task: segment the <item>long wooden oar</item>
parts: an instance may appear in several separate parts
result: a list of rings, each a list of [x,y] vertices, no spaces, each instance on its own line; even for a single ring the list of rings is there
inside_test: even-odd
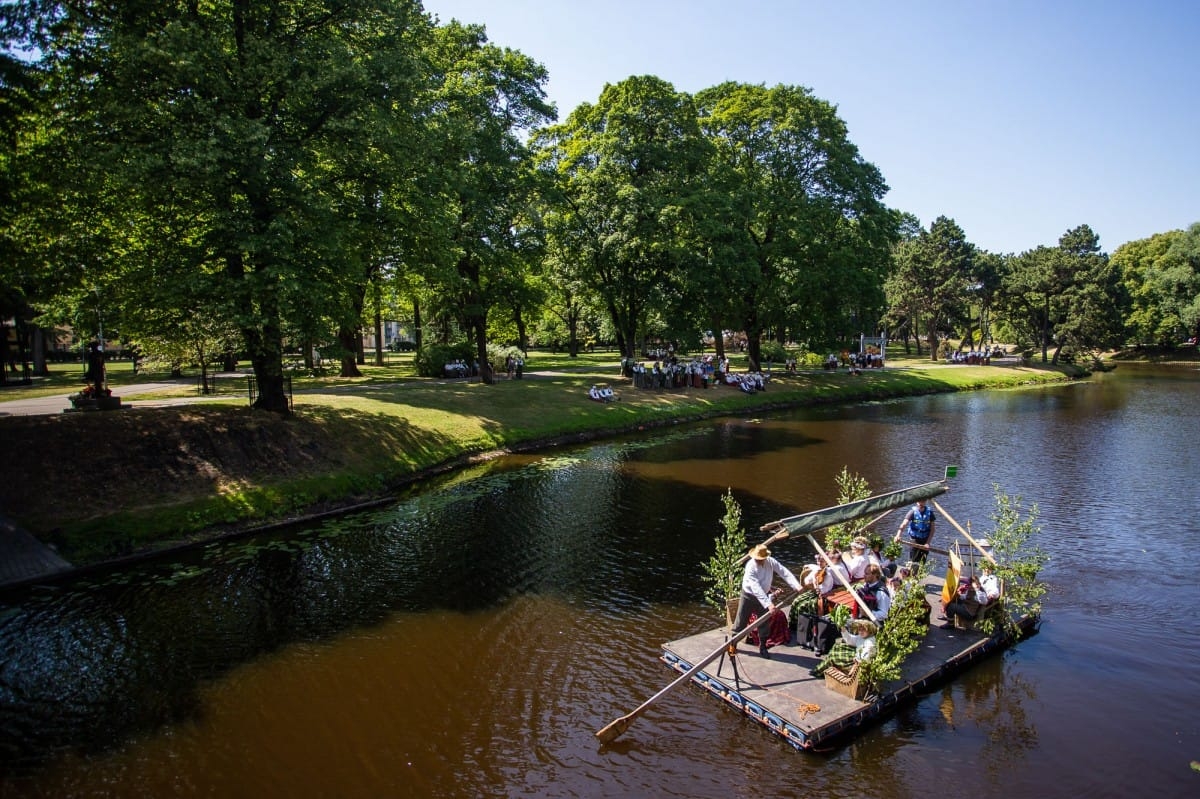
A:
[[[744,639],[753,631],[764,625],[771,617],[772,613],[765,613],[753,623],[734,635],[719,647],[629,713],[613,721],[594,734],[602,744],[607,744],[619,737],[645,710],[675,688],[688,681],[698,672],[726,653],[727,649]],[[791,597],[788,601],[775,607],[781,611],[785,610],[796,597]]]
[[[935,501],[931,502],[937,510],[954,526],[956,530],[966,537],[968,541],[994,565],[998,564],[993,555],[983,547]]]
[[[901,545],[923,550],[943,555],[947,555],[949,554],[948,550],[933,547],[930,545],[920,544],[910,539],[901,539],[900,543]]]

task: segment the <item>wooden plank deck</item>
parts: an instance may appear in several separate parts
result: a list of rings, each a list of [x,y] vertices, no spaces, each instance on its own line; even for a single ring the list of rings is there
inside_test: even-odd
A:
[[[872,722],[888,714],[907,701],[914,700],[982,658],[999,652],[1011,642],[969,631],[940,629],[938,620],[942,579],[932,576],[925,581],[926,599],[932,604],[931,627],[922,644],[905,662],[902,680],[886,685],[878,696],[861,703],[826,688],[824,679],[808,674],[819,660],[812,652],[794,644],[772,648],[770,660],[759,657],[757,648],[742,644],[736,657],[737,675],[728,656],[724,656],[694,676],[692,681],[740,712],[781,737],[797,749],[808,750],[832,746]],[[663,662],[681,674],[718,648],[726,639],[723,627],[663,644]],[[1023,620],[1025,627],[1032,628],[1034,620]]]

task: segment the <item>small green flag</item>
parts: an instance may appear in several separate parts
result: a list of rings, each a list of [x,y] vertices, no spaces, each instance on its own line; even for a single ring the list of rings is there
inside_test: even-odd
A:
[[[958,465],[948,465],[945,470],[945,478],[948,479],[956,477],[958,469]]]

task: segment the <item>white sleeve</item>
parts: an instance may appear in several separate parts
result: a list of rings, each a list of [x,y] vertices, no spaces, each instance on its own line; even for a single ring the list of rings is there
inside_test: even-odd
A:
[[[886,589],[881,591],[877,592],[877,608],[874,614],[876,620],[881,622],[886,619],[890,611],[892,600],[890,593]]]
[[[803,589],[793,573],[780,563],[776,561],[774,564],[775,573],[779,574],[789,586],[798,591]]]

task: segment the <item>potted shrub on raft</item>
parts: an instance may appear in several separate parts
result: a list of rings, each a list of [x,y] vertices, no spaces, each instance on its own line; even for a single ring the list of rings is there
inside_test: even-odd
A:
[[[722,532],[715,537],[715,552],[704,565],[705,573],[703,579],[708,585],[703,596],[704,602],[725,613],[726,624],[732,624],[740,596],[741,577],[743,569],[743,559],[748,549],[746,536],[741,524],[741,507],[732,495],[731,488],[722,498],[726,512],[720,521]]]

